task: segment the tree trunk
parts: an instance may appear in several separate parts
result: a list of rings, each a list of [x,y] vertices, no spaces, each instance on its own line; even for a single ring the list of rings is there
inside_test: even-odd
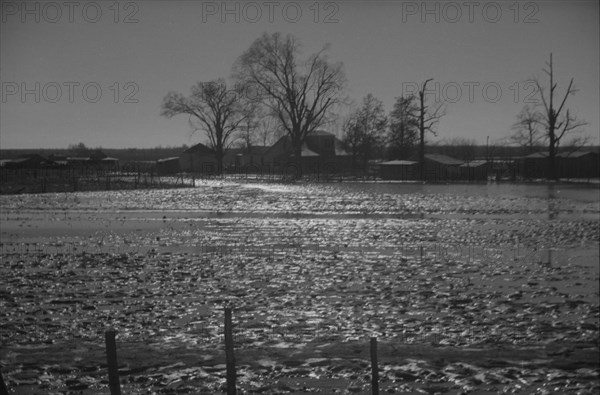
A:
[[[215,155],[217,163],[216,175],[220,175],[222,174],[223,166],[223,160],[224,154],[221,146],[217,148]]]
[[[558,178],[556,162],[556,144],[554,132],[554,128],[550,125],[549,136],[549,153],[548,157],[549,161],[548,166],[549,164],[549,172],[548,177],[552,180],[558,181]]]
[[[296,172],[294,176],[294,179],[298,179],[301,177],[302,173],[302,155],[301,157],[302,147],[299,141],[294,146],[294,163],[296,167]]]

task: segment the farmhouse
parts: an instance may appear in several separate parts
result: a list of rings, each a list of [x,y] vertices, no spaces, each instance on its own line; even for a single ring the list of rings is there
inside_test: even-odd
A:
[[[341,172],[348,167],[351,162],[351,156],[347,153],[343,147],[343,143],[333,134],[323,131],[315,131],[309,135],[301,148],[301,169],[297,169],[297,164],[290,136],[283,136],[272,146],[263,152],[263,164],[267,166],[271,172],[284,174],[301,171],[306,174],[315,174],[319,173],[330,174],[335,174]]]
[[[217,169],[217,162],[214,150],[201,143],[199,143],[184,151],[179,158],[179,163],[181,171],[189,172],[210,173],[216,173]]]
[[[248,148],[234,148],[227,150],[223,160],[223,164],[226,170],[232,170],[238,172],[243,172],[256,173],[262,171],[264,164],[264,153],[271,147],[263,146],[251,146]]]

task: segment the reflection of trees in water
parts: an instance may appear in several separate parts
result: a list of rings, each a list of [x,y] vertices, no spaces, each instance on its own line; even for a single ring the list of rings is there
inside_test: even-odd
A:
[[[556,185],[554,184],[548,184],[547,194],[548,208],[548,216],[550,220],[555,219],[555,218],[558,213],[558,208],[556,200],[558,197],[557,195],[560,191],[556,189]]]

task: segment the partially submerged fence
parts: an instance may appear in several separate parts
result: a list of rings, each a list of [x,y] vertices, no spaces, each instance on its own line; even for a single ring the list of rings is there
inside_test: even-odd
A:
[[[237,395],[236,376],[236,361],[234,347],[232,308],[224,308],[224,351],[226,363],[226,393],[229,395]],[[119,376],[117,352],[116,332],[114,329],[110,329],[105,332],[105,339],[107,363],[107,372],[109,387],[111,395],[121,395],[121,386]],[[369,341],[371,366],[371,393],[374,395],[379,395],[379,374],[378,361],[377,338],[372,336]]]
[[[14,169],[1,167],[0,172],[1,192],[7,194],[26,193],[68,192],[131,189],[153,188],[194,187],[194,176],[181,174],[162,175],[154,170],[118,171],[92,167],[72,168],[47,168],[25,169]]]

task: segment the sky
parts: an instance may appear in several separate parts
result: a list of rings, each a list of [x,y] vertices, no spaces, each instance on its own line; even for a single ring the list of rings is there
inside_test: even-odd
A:
[[[557,93],[563,96],[571,77],[578,91],[567,100],[567,107],[583,122],[592,144],[599,144],[600,81],[599,76],[599,4],[596,0],[515,2],[511,1],[266,1],[246,2],[155,0],[133,1],[1,1],[0,38],[0,148],[63,148],[81,142],[90,147],[123,148],[191,145],[205,140],[205,136],[192,133],[185,115],[168,119],[160,115],[161,102],[169,90],[189,94],[190,87],[198,82],[231,77],[233,63],[263,32],[293,34],[302,45],[302,59],[329,45],[329,60],[343,63],[348,85],[343,93],[356,104],[371,92],[390,111],[396,98],[413,90],[426,79],[433,78],[427,98],[431,101],[446,101],[446,115],[440,120],[437,136],[430,136],[431,142],[463,138],[497,145],[508,136],[522,106],[537,99],[531,79],[537,77],[544,87],[550,85],[543,69],[552,52]],[[339,127],[329,126],[334,133],[340,133]],[[340,109],[340,119],[349,111]]]

